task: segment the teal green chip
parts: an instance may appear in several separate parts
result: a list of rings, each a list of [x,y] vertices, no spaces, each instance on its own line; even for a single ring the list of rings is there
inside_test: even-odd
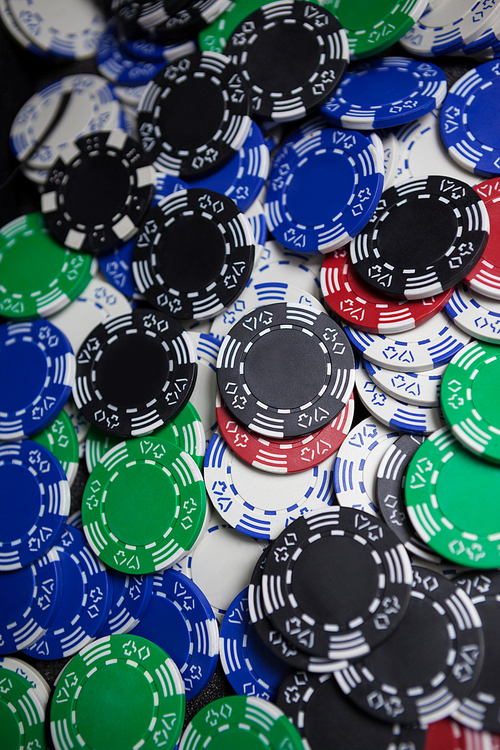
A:
[[[45,712],[40,700],[34,688],[27,679],[15,672],[3,668],[0,672],[0,750],[18,750],[22,748],[37,750],[45,750],[46,746],[45,737]]]

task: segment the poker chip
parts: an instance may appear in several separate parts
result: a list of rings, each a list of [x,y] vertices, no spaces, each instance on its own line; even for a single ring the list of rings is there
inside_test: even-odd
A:
[[[21,569],[8,572],[2,568],[0,579],[0,589],[2,597],[2,616],[0,624],[0,654],[7,654],[22,650],[28,647],[44,635],[54,619],[62,598],[62,575],[60,559],[56,550],[52,547],[45,555],[35,562]]]
[[[120,443],[106,453],[93,470],[85,488],[82,503],[82,518],[85,534],[90,546],[98,558],[107,565],[128,574],[139,574],[156,572],[173,564],[189,551],[199,536],[205,519],[206,497],[202,476],[193,458],[173,444],[150,436]],[[149,491],[144,496],[143,489],[146,484]]]
[[[31,686],[34,690],[44,710],[46,710],[50,695],[50,689],[48,684],[42,675],[33,667],[25,661],[16,658],[8,657],[0,657],[0,669],[13,672],[22,677],[29,682]]]
[[[237,422],[228,411],[217,394],[216,406],[217,420],[221,434],[231,451],[244,461],[257,469],[274,474],[288,474],[301,472],[319,465],[335,454],[344,440],[351,427],[354,415],[354,398],[353,393],[346,405],[335,419],[323,428],[304,437],[283,441],[267,439],[253,433]],[[222,456],[231,458],[231,453],[227,451],[222,441],[214,441],[213,450],[219,449],[223,455],[218,457],[216,471],[220,472]],[[269,515],[268,508],[265,516]]]
[[[314,254],[303,253],[291,250],[275,240],[268,240],[263,249],[257,265],[257,270],[259,270],[266,264],[270,265],[285,262],[297,263],[298,267],[303,266],[309,271],[313,271],[316,277],[315,280],[316,287],[319,288],[319,282],[317,278],[324,257],[320,253]],[[321,289],[315,295],[321,300]]]
[[[154,62],[172,62],[177,59],[196,52],[197,47],[196,42],[192,39],[188,39],[170,44],[164,45],[147,38],[129,38],[120,36],[120,45],[133,56],[142,60]]]
[[[285,747],[289,750],[303,750],[303,745],[299,734],[280,709],[262,698],[236,695],[219,698],[201,709],[187,726],[179,744],[179,750],[187,750],[193,747],[204,747],[214,739],[221,750],[233,748],[237,745],[251,747],[257,750],[279,750]]]
[[[383,293],[363,282],[353,269],[347,249],[343,248],[328,254],[323,262],[321,270],[321,288],[327,304],[332,311],[352,327],[368,333],[390,334],[400,333],[411,330],[430,318],[442,309],[452,294],[452,289],[421,300],[400,301],[386,297]]]
[[[499,381],[500,353],[498,346],[472,341],[449,364],[443,376],[441,391],[441,403],[444,415],[453,433],[467,449],[489,460],[500,463],[500,422],[495,405],[495,396]]]
[[[258,267],[254,272],[251,281],[251,286],[257,289],[260,285],[267,284],[285,284],[294,286],[303,291],[307,295],[315,297],[319,300],[321,293],[321,289],[319,279],[315,269],[305,265],[301,257],[288,257],[281,260],[272,260],[269,262],[265,262],[264,258],[267,254],[268,249],[272,242],[267,242],[260,259]],[[304,300],[307,305],[308,300]]]
[[[441,558],[434,554],[415,534],[407,514],[404,502],[404,481],[408,465],[416,451],[422,444],[425,438],[417,435],[405,434],[397,438],[395,442],[389,444],[378,466],[375,485],[377,505],[381,516],[410,553],[424,560],[439,564]]]
[[[377,128],[393,127],[414,120],[442,104],[447,93],[447,84],[444,72],[436,64],[394,56],[379,59],[356,65],[343,78],[335,93],[321,108],[321,112],[327,121],[338,127],[366,130]]]
[[[413,583],[408,607],[399,625],[377,649],[345,669],[335,673],[334,677],[345,694],[367,713],[388,722],[417,723],[423,727],[448,716],[457,708],[461,700],[469,696],[480,674],[484,655],[484,638],[479,614],[465,591],[434,571],[414,565],[413,570]]]
[[[83,445],[90,427],[90,423],[85,418],[77,408],[72,397],[70,397],[64,406],[64,410],[68,415],[75,430],[81,450],[82,443]]]
[[[326,314],[298,304],[278,303],[261,308],[237,322],[223,340],[217,360],[217,380],[222,399],[231,413],[245,426],[262,435],[279,439],[301,437],[317,430],[320,426],[333,420],[346,404],[352,392],[354,376],[354,360],[351,348],[341,329]],[[283,366],[294,372],[294,378],[284,382],[282,376]]]
[[[470,291],[466,284],[460,284],[455,289],[445,308],[446,311],[457,327],[476,339],[498,345],[500,341],[500,301]]]
[[[153,198],[155,181],[155,170],[144,162],[144,155],[136,142],[119,129],[108,132],[96,132],[91,135],[80,138],[67,146],[50,171],[41,200],[41,207],[46,226],[59,242],[72,250],[94,252],[107,249],[132,237],[137,231],[139,225]]]
[[[107,741],[116,742],[118,737],[128,747],[139,746],[147,750],[157,747],[160,739],[164,750],[173,750],[181,734],[185,711],[184,685],[178,670],[173,661],[161,648],[141,637],[129,635],[115,635],[102,638],[82,649],[64,668],[58,677],[50,710],[50,732],[56,750],[62,750],[69,744],[94,747]]]
[[[285,142],[275,156],[270,172],[265,208],[269,230],[277,240],[287,247],[298,252],[325,254],[341,247],[358,234],[370,220],[382,193],[384,177],[382,156],[367,137],[356,131],[343,131],[332,128],[314,132],[298,141]]]
[[[484,732],[479,733],[457,723],[448,718],[431,724],[427,729],[426,738],[426,750],[497,750],[500,746],[500,740],[499,736]]]
[[[497,177],[474,186],[476,191],[484,201],[490,221],[490,236],[483,254],[477,264],[465,277],[465,281],[473,292],[496,300],[500,300],[500,261],[497,237],[500,230],[500,214],[497,206],[500,193],[500,182]]]
[[[380,390],[397,400],[418,406],[431,407],[438,406],[442,376],[447,366],[445,365],[419,373],[397,373],[377,366],[367,361],[363,361],[363,365],[372,381],[377,385]]]
[[[19,674],[8,670],[1,670],[0,675],[0,721],[2,728],[2,740],[6,747],[38,747],[43,750],[46,746],[45,741],[45,710],[37,693],[28,680]]]
[[[120,103],[133,107],[135,112],[141,99],[148,84],[147,83],[140,85],[114,85],[113,90]]]
[[[179,670],[184,682],[186,699],[194,698],[207,685],[213,674],[218,660],[219,648],[219,628],[211,606],[203,593],[195,583],[183,574],[172,570],[166,570],[154,576],[152,596],[145,613],[133,631],[132,636],[140,636],[156,644],[168,652]]]
[[[109,612],[112,595],[112,583],[104,566],[94,557],[86,544],[82,532],[65,524],[62,534],[56,544],[55,549],[58,554],[61,568],[63,595],[54,619],[46,632],[23,652],[28,656],[43,660],[53,660],[73,655],[96,637],[103,625]]]
[[[222,667],[232,687],[238,695],[243,695],[255,697],[274,702],[281,682],[288,672],[290,668],[266,648],[258,636],[250,619],[248,605],[248,589],[246,588],[236,596],[225,614],[221,627],[220,636],[220,650]]]
[[[451,322],[444,312],[436,312],[433,317],[413,330],[392,335],[383,335],[367,334],[347,326],[343,326],[349,340],[363,356],[367,360],[380,367],[400,372],[420,372],[433,369],[450,361],[455,354],[463,348],[470,340],[470,336],[463,332]]]
[[[474,568],[498,568],[499,553],[497,539],[500,522],[495,506],[489,499],[494,496],[500,476],[499,467],[474,455],[469,449],[462,446],[450,429],[443,427],[431,435],[416,452],[408,468],[405,483],[405,500],[410,521],[422,540],[440,555],[456,564]],[[479,485],[481,492],[476,492]]]
[[[395,430],[391,430],[371,416],[354,426],[340,447],[336,459],[334,469],[334,482],[338,505],[356,509],[362,512],[378,516],[379,512],[376,496],[376,482],[377,470],[381,459],[387,449],[398,439],[399,435]]]
[[[350,508],[333,507],[326,510],[315,511],[294,521],[273,543],[265,563],[262,579],[262,592],[265,611],[274,625],[302,650],[330,659],[358,658],[369,653],[392,633],[401,621],[409,601],[411,582],[411,564],[405,548],[390,530],[373,516]],[[321,570],[335,571],[335,583],[317,575],[318,565]],[[356,588],[352,584],[352,569],[363,570],[363,574],[356,578]],[[286,548],[287,554],[274,554],[281,548]]]
[[[218,53],[204,52],[179,59],[165,68],[150,83],[138,105],[138,123],[139,135],[142,146],[150,161],[157,170],[185,178],[201,175],[213,171],[231,159],[245,143],[251,127],[249,94],[239,71],[227,57]],[[203,118],[197,115],[203,111]]]
[[[106,26],[104,32],[100,37],[96,55],[97,68],[100,73],[114,83],[122,84],[139,85],[147,83],[159,73],[165,65],[165,60],[155,61],[145,61],[132,56],[119,44],[117,24],[112,19]]]
[[[136,308],[129,314],[116,317],[100,324],[83,343],[77,355],[77,375],[73,395],[76,405],[93,425],[113,436],[127,437],[150,433],[175,417],[189,399],[196,379],[196,367],[193,348],[188,335],[177,323],[162,312]]]
[[[7,318],[22,320],[39,316],[46,317],[59,311],[80,295],[91,280],[97,269],[96,262],[89,256],[74,253],[60,246],[49,234],[43,223],[43,217],[39,212],[18,216],[0,229],[0,313]],[[26,275],[26,268],[30,268],[32,273]]]
[[[98,633],[99,638],[109,635],[129,633],[138,625],[145,613],[150,603],[153,590],[153,575],[127,575],[109,567],[107,571],[111,581],[112,597],[108,614],[103,626]],[[79,513],[80,519],[73,519],[73,526],[83,531],[83,524],[81,520],[81,513]]]
[[[77,433],[70,417],[66,411],[62,409],[52,423],[51,423],[42,431],[32,436],[32,441],[41,445],[50,451],[59,461],[70,486],[72,485],[78,471],[79,465],[79,443]]]
[[[10,35],[21,47],[42,57],[46,57],[49,55],[32,43],[22,31],[11,12],[9,5],[8,0],[0,0],[0,18],[6,30]]]
[[[253,265],[255,238],[247,220],[231,199],[211,190],[193,188],[171,194],[148,212],[136,238],[133,254],[132,270],[137,287],[151,304],[177,318],[186,319],[204,319],[213,317],[233,301],[248,282]]]
[[[479,260],[487,241],[490,227],[488,215],[484,203],[469,185],[447,177],[433,174],[424,179],[416,179],[393,186],[384,192],[368,227],[359,233],[350,245],[350,257],[356,271],[366,283],[386,295],[409,299],[420,299],[441,293],[461,281]],[[434,230],[429,233],[430,225]]]
[[[216,409],[217,384],[216,371],[217,359],[220,347],[220,341],[208,333],[199,333],[190,330],[189,337],[195,349],[195,356],[198,368],[198,372],[195,386],[191,396],[191,401],[198,413],[204,430],[205,442],[205,450],[217,426]]]
[[[302,118],[329,97],[339,84],[349,59],[349,50],[345,32],[333,14],[328,9],[306,1],[286,0],[286,2],[270,3],[253,11],[236,27],[227,41],[224,51],[241,70],[241,74],[252,94],[252,115],[284,122]]]
[[[419,434],[429,434],[440,428],[443,423],[438,406],[428,407],[404,402],[396,399],[384,392],[374,383],[361,361],[356,370],[356,388],[361,401],[370,413],[374,417],[390,428],[403,432]]]

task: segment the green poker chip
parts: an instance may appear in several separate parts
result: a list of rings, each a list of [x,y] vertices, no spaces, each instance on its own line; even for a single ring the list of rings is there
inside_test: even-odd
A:
[[[500,382],[500,348],[494,345],[473,341],[462,349],[453,359],[444,372],[440,392],[441,404],[445,418],[454,434],[467,449],[493,462],[500,463],[500,401],[498,397],[498,389]]]
[[[500,567],[500,505],[496,500],[500,483],[500,467],[475,456],[458,441],[449,428],[445,427],[433,433],[417,450],[408,468],[405,483],[405,500],[410,521],[421,538],[433,549],[445,558],[459,565],[483,569]]]
[[[126,574],[142,574],[156,572],[174,564],[194,546],[204,526],[207,505],[204,481],[200,470],[191,456],[173,444],[153,435],[122,442],[109,450],[91,473],[86,485],[82,501],[82,521],[85,535],[92,550],[103,563]]]
[[[50,731],[56,750],[75,748],[82,750],[128,750],[134,748],[145,750],[170,750],[175,747],[181,733],[185,712],[184,684],[178,669],[172,659],[158,646],[147,639],[129,634],[103,637],[86,646],[67,664],[58,677],[51,702],[50,719]]]
[[[42,213],[37,212],[18,217],[2,227],[0,233],[0,314],[12,320],[23,320],[49,316],[60,310],[76,299],[89,283],[97,269],[97,261],[89,255],[79,254],[65,248],[53,239],[44,225]]]
[[[0,747],[4,750],[16,750],[21,749],[45,750],[46,746],[45,737],[45,712],[39,697],[35,689],[26,678],[16,672],[3,668],[0,672]]]
[[[152,434],[156,438],[170,442],[193,457],[198,466],[202,470],[206,445],[204,428],[198,413],[193,404],[189,401],[177,416]],[[122,438],[117,438],[102,431],[92,425],[87,434],[85,452],[86,464],[88,470],[91,474],[96,465],[109,449],[122,442]]]
[[[61,464],[70,485],[73,483],[79,468],[79,445],[77,433],[69,415],[63,409],[52,423],[48,425],[45,429],[30,438],[30,439],[44,446],[54,454]]]

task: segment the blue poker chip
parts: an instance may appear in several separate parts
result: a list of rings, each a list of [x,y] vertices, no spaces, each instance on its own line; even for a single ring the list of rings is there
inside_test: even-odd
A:
[[[500,174],[500,143],[498,137],[497,116],[498,102],[500,95],[500,79],[498,75],[498,60],[494,59],[470,70],[451,87],[441,108],[440,128],[443,141],[452,159],[469,171],[482,175],[493,175]]]
[[[100,39],[96,54],[96,63],[99,73],[114,83],[133,85],[140,85],[148,82],[154,78],[161,69],[165,67],[166,61],[164,60],[158,62],[142,60],[133,57],[119,44],[116,21],[111,20],[107,25],[105,30]]]
[[[250,619],[248,604],[248,588],[247,587],[234,598],[225,615],[220,629],[220,651],[222,667],[232,687],[238,695],[261,698],[274,703],[280,684],[290,671],[290,665],[280,659],[265,646]]]
[[[216,171],[211,174],[189,181],[189,187],[206,188],[223,194],[232,199],[243,213],[251,206],[261,190],[269,174],[270,166],[270,156],[262,132],[253,121],[249,133],[243,145],[232,159]]]
[[[119,42],[122,48],[134,57],[144,61],[164,64],[193,53],[197,50],[196,42],[192,39],[188,39],[167,45],[161,45],[152,40],[146,39],[134,39],[120,36]]]
[[[28,656],[44,660],[50,660],[70,656],[79,651],[96,637],[102,628],[110,609],[112,597],[112,580],[103,564],[96,558],[86,542],[83,533],[74,527],[66,525],[55,548],[59,556],[62,573],[63,596],[55,617],[47,632],[32,645],[24,651]]]
[[[218,659],[218,624],[213,611],[205,595],[197,585],[182,573],[169,569],[154,575],[152,599],[141,620],[132,633],[146,638],[164,649],[174,661],[183,677],[187,699],[195,697],[208,683],[213,675]]]
[[[53,421],[60,412],[71,393],[75,378],[75,358],[70,344],[65,336],[55,325],[44,319],[0,325],[0,440],[14,440],[36,434]]]
[[[370,219],[377,205],[383,189],[384,179],[383,156],[370,140],[360,132],[326,128],[320,131],[314,131],[297,142],[292,139],[281,147],[273,161],[266,198],[265,208],[268,227],[274,238],[290,249],[300,252],[325,254],[341,247],[360,232]]]
[[[445,73],[436,65],[430,62],[395,56],[378,59],[356,65],[344,77],[333,95],[321,108],[321,112],[325,119],[335,126],[360,130],[376,129],[400,125],[416,119],[441,105],[447,93],[447,85]]]
[[[138,625],[150,602],[153,589],[153,575],[149,574],[141,575],[127,575],[115,569],[110,568],[106,569],[112,580],[112,599],[109,613],[102,629],[97,636],[102,637],[109,635],[124,634],[131,632]]]
[[[4,572],[0,575],[0,600],[1,604],[0,627],[0,654],[7,654],[25,649],[44,635],[53,621],[61,600],[62,592],[62,572],[58,553],[53,547],[37,562],[20,570]]]
[[[0,573],[26,567],[32,564],[46,553],[58,539],[70,508],[70,490],[68,481],[59,461],[47,448],[30,440],[0,444]]]

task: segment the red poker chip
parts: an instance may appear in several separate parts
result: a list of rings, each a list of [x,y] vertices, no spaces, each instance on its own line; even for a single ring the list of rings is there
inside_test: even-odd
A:
[[[483,254],[478,262],[464,279],[473,291],[493,299],[500,300],[500,177],[495,177],[474,186],[474,190],[479,194],[486,206],[490,222],[490,235]]]
[[[217,394],[216,403],[217,419],[222,435],[232,450],[244,461],[261,470],[272,473],[296,473],[316,466],[334,454],[343,442],[352,425],[355,404],[353,393],[343,409],[332,422],[320,429],[306,436],[285,441],[263,438],[236,421]]]
[[[413,329],[431,318],[446,305],[454,290],[453,288],[433,297],[411,301],[405,300],[401,301],[386,297],[378,293],[363,282],[354,269],[350,261],[348,248],[343,248],[327,255],[321,267],[321,289],[329,308],[345,322],[351,326],[368,333],[388,334],[405,332]]]
[[[476,731],[465,727],[448,718],[432,723],[428,726],[424,750],[500,750],[500,735]]]

